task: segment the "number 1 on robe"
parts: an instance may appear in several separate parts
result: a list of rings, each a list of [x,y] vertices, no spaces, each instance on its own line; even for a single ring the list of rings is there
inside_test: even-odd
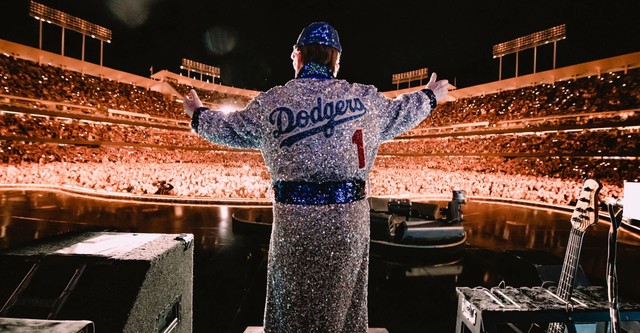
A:
[[[352,137],[352,143],[356,144],[357,148],[358,160],[358,167],[362,170],[365,166],[365,159],[364,148],[363,133],[362,129],[358,128],[359,129],[356,129]]]

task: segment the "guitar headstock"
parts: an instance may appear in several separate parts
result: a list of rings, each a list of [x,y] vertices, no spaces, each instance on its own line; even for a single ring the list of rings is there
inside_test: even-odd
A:
[[[588,227],[597,223],[598,219],[598,198],[599,192],[602,186],[599,182],[593,179],[587,179],[584,183],[583,187],[580,193],[571,219],[571,223],[573,228],[584,232]]]

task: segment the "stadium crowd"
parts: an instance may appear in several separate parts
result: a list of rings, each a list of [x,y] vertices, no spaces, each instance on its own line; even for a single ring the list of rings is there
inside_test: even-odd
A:
[[[212,107],[220,106],[221,107],[229,106],[235,110],[240,109],[250,102],[250,97],[239,95],[232,95],[215,91],[207,90],[183,84],[168,82],[179,92],[180,96],[184,96],[188,94],[191,89],[195,89],[199,97],[203,102],[208,104]]]
[[[630,69],[627,73],[618,72],[602,73],[600,77],[592,76],[564,81],[559,81],[553,84],[541,84],[498,92],[470,98],[462,98],[442,105],[439,110],[419,125],[421,127],[435,127],[447,124],[484,122],[495,123],[503,121],[556,116],[577,115],[585,113],[590,114],[606,111],[636,109],[640,107],[640,68]]]
[[[120,82],[110,79],[87,75],[55,66],[46,64],[40,65],[34,62],[9,56],[0,56],[0,94],[15,96],[94,107],[100,112],[106,113],[108,109],[114,109],[166,118],[181,119],[187,118],[183,111],[182,105],[176,102],[174,96],[168,96],[137,86]]]
[[[170,129],[139,125],[132,125],[120,123],[108,123],[65,118],[35,116],[30,114],[10,113],[0,114],[0,136],[15,138],[31,138],[73,140],[81,142],[94,142],[98,144],[102,142],[129,144],[133,143],[138,144],[168,146],[175,147],[186,146],[197,148],[223,149],[222,147],[205,141],[189,130]]]
[[[640,141],[640,133],[637,129],[627,130],[614,129],[601,130],[582,130],[578,132],[564,132],[516,133],[467,136],[454,136],[396,140],[388,142],[382,145],[378,153],[385,154],[511,154],[523,153],[553,155],[562,154],[596,156],[602,155],[623,156],[640,156],[639,148],[636,143]]]
[[[175,188],[168,194],[190,197],[240,198],[270,198],[269,177],[261,157],[257,152],[234,152],[175,150],[166,151],[150,148],[92,147],[27,143],[15,144],[0,145],[0,152],[16,156],[29,156],[22,161],[11,161],[0,164],[0,184],[46,184],[74,186],[99,191],[110,191],[137,194],[153,194],[156,190],[154,183],[165,180]],[[580,180],[587,176],[599,179],[611,178],[611,171],[637,167],[636,161],[563,158],[452,157],[378,156],[370,181],[370,194],[380,196],[438,194],[449,195],[453,189],[464,189],[469,196],[497,197],[538,201],[557,204],[569,204],[576,199],[581,184]],[[620,197],[622,188],[615,183],[603,181],[602,195]],[[540,175],[544,171],[549,175]]]
[[[603,130],[586,130],[565,132],[515,133],[480,135],[455,135],[426,138],[400,139],[388,142],[382,145],[379,153],[388,155],[425,154],[500,154],[533,153],[550,155],[557,154],[585,154],[589,156],[605,155],[620,156],[640,156],[640,152],[636,142],[640,141],[640,134],[637,129],[624,129],[611,128]],[[139,144],[178,147],[205,148],[227,150],[222,146],[216,145],[203,140],[192,131],[158,128],[148,126],[113,123],[96,122],[74,119],[62,119],[54,117],[39,117],[26,114],[7,113],[0,115],[0,136],[15,138],[31,138],[73,140],[82,143],[86,141],[99,141],[96,143]]]
[[[376,161],[369,184],[371,195],[392,195],[450,194],[452,189],[464,189],[469,196],[501,197],[559,204],[574,202],[585,177],[594,177],[604,183],[603,195],[621,197],[623,181],[640,179],[637,126],[609,127],[605,125],[637,119],[638,111],[622,112],[640,107],[639,69],[633,69],[625,73],[618,72],[548,84],[543,84],[491,94],[464,98],[443,104],[417,128],[428,130],[458,124],[486,122],[496,125],[506,121],[521,122],[516,128],[528,128],[535,122],[536,131],[526,132],[519,131],[478,135],[457,129],[444,135],[397,139],[384,144]],[[231,151],[203,140],[187,129],[155,127],[151,125],[40,116],[35,109],[28,112],[13,112],[0,114],[0,184],[49,184],[74,186],[99,191],[120,192],[144,195],[158,193],[157,184],[164,182],[173,186],[166,194],[191,197],[240,198],[270,198],[270,188],[268,172],[259,153],[251,150]],[[48,65],[40,65],[24,60],[0,56],[0,94],[91,106],[104,110],[111,108],[168,118],[185,118],[181,106],[170,97],[138,87],[106,79],[96,78]],[[199,91],[210,104],[229,103],[231,96],[215,92]],[[544,130],[557,125],[570,126],[571,130]],[[590,129],[584,125],[602,124],[602,128]],[[180,92],[188,90],[187,86],[173,85]],[[603,113],[610,114],[604,117],[584,116]],[[246,105],[246,97],[235,104]]]

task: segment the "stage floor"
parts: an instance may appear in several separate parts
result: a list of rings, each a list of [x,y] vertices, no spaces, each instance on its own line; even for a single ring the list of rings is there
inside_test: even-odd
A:
[[[31,242],[67,233],[88,230],[163,233],[193,233],[195,237],[194,278],[194,332],[241,333],[250,326],[261,326],[264,305],[268,240],[266,235],[237,234],[233,232],[231,216],[235,211],[252,208],[246,207],[145,203],[109,200],[76,196],[54,191],[18,190],[0,190],[0,250],[27,245]],[[408,259],[386,258],[372,253],[370,268],[369,293],[370,327],[386,328],[390,333],[429,332],[453,332],[456,324],[456,287],[495,287],[501,282],[514,286],[535,284],[539,278],[528,264],[561,265],[565,247],[569,237],[571,212],[543,208],[475,200],[471,199],[463,207],[467,245],[465,250],[455,255],[436,258],[429,257]],[[636,286],[640,278],[640,237],[620,228],[617,263],[620,296],[627,299],[640,300],[640,289]],[[609,224],[603,220],[586,232],[580,256],[580,265],[591,285],[604,285]]]

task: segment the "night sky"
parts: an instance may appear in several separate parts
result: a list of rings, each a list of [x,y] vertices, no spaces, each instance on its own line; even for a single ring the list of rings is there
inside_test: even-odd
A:
[[[144,76],[149,76],[151,65],[155,72],[164,69],[178,73],[181,59],[186,58],[221,68],[222,84],[256,90],[263,90],[286,83],[293,75],[290,58],[291,48],[303,27],[314,21],[326,21],[338,30],[343,48],[339,77],[349,81],[376,85],[382,91],[393,90],[397,87],[391,83],[391,74],[427,67],[460,88],[497,80],[499,61],[491,57],[493,45],[563,24],[567,24],[567,39],[557,43],[557,68],[623,54],[640,51],[640,0],[614,1],[519,0],[489,1],[362,1],[330,0],[326,1],[166,0],[42,0],[38,2],[113,30],[113,42],[105,45],[104,66]],[[0,15],[0,38],[34,47],[38,47],[38,22],[28,15],[29,0],[3,0]],[[44,50],[60,53],[61,43],[59,27],[44,23]],[[79,59],[81,54],[81,34],[68,31],[65,38],[65,55]],[[547,45],[538,48],[538,71],[551,69],[553,46]],[[533,50],[521,51],[519,58],[519,76],[533,72]],[[88,38],[85,60],[99,63],[99,41]],[[503,58],[503,78],[512,77],[515,71],[515,54]]]

